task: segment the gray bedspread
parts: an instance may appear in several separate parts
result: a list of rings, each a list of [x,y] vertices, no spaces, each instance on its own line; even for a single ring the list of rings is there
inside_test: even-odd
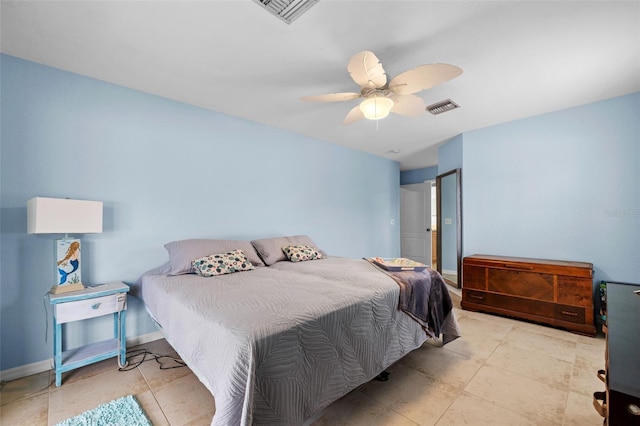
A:
[[[297,263],[283,262],[249,271],[208,278],[193,275],[165,276],[161,267],[140,277],[141,293],[148,311],[161,326],[165,337],[215,398],[216,411],[211,425],[298,425],[317,414],[334,401],[358,386],[372,379],[390,365],[425,342],[427,336],[420,324],[398,309],[399,287],[394,280],[374,268],[366,260],[331,257],[326,259]],[[455,317],[452,310],[444,321],[457,330]]]
[[[395,280],[400,287],[399,308],[423,326],[425,330],[431,337],[437,338],[442,334],[443,344],[449,343],[461,335],[456,323],[446,321],[447,316],[454,307],[444,279],[439,272],[430,268],[420,271],[387,271],[374,264],[371,259],[365,259],[375,267]]]

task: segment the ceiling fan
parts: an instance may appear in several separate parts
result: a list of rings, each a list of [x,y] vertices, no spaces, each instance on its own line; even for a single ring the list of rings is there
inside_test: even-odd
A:
[[[343,123],[348,124],[363,118],[378,120],[386,117],[391,112],[401,115],[410,116],[418,116],[425,112],[425,104],[423,99],[413,94],[425,90],[452,79],[462,74],[462,69],[456,66],[442,63],[422,65],[399,74],[387,84],[387,76],[379,60],[372,51],[363,51],[354,55],[350,60],[347,67],[348,71],[354,82],[361,87],[360,92],[345,92],[303,97],[302,101],[325,102],[345,101],[360,98],[365,98],[360,104],[352,109],[346,116]]]

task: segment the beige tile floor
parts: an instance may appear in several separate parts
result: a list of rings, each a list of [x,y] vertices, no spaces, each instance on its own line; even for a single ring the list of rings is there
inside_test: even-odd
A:
[[[373,381],[363,385],[329,406],[313,424],[318,426],[331,425],[552,425],[602,425],[602,420],[592,407],[592,392],[603,389],[603,384],[596,378],[596,371],[604,366],[604,337],[589,338],[552,328],[485,314],[455,309],[463,337],[443,347],[427,344],[412,352],[387,370],[391,373],[388,382]],[[128,372],[118,372],[115,358],[64,374],[62,387],[51,385],[55,375],[49,371],[6,383],[0,392],[0,425],[51,425],[118,397],[134,393],[154,425],[209,425],[215,410],[214,399],[188,368],[160,370],[156,362],[149,361]],[[156,353],[177,355],[163,339],[140,346]],[[459,298],[454,295],[454,301],[459,305]]]

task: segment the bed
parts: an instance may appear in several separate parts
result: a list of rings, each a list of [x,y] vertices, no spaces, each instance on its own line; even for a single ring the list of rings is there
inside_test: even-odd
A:
[[[214,397],[216,409],[211,425],[300,425],[317,415],[330,404],[360,385],[372,379],[409,352],[419,347],[430,337],[437,337],[434,332],[399,309],[400,287],[394,279],[365,260],[329,256],[318,250],[320,259],[292,262],[283,255],[282,246],[317,247],[307,236],[294,236],[248,241],[213,240],[185,240],[166,244],[170,261],[146,273],[138,280],[139,292],[149,313],[162,329],[164,336]],[[206,277],[193,273],[193,260],[216,253],[240,249],[253,269]],[[453,339],[459,335],[454,311],[445,313],[438,331]],[[445,285],[435,281],[432,286]]]

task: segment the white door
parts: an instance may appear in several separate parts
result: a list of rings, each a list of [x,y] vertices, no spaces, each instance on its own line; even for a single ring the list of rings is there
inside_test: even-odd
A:
[[[401,214],[400,223],[401,245],[401,257],[408,258],[425,264],[430,266],[432,257],[431,222],[431,195],[430,186],[425,184],[419,184],[401,188]]]

